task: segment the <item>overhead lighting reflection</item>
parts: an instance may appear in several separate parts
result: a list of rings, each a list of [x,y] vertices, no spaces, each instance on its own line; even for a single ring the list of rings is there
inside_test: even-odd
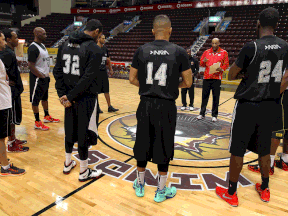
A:
[[[64,202],[63,201],[63,197],[59,196],[54,193],[52,193],[52,197],[56,197],[56,202],[55,200],[56,208],[57,209],[62,209],[63,211],[67,211],[68,209],[68,203]]]

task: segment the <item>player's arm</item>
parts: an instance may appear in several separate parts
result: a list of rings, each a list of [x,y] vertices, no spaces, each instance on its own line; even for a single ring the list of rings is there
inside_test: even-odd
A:
[[[113,70],[111,60],[109,56],[107,59],[107,61],[108,67],[111,74],[113,74]]]
[[[58,52],[56,60],[56,64],[53,70],[53,74],[56,82],[55,83],[55,87],[57,91],[59,98],[67,94],[67,90],[65,85],[64,82],[63,70],[62,61],[62,45],[58,50]]]
[[[205,51],[202,55],[200,61],[200,66],[205,67],[206,67],[206,64],[207,60],[206,55],[207,51]]]
[[[77,96],[84,92],[85,90],[89,88],[92,82],[96,79],[100,72],[99,73],[99,68],[101,64],[102,60],[102,53],[100,48],[95,44],[97,43],[93,43],[89,45],[87,49],[88,61],[83,75],[78,82],[74,88],[68,93],[67,97],[70,102],[73,102]]]
[[[181,63],[180,67],[180,71],[182,71],[181,75],[182,77],[182,81],[179,85],[178,87],[181,88],[190,88],[192,85],[193,79],[193,74],[191,69],[191,65],[188,54],[187,53],[182,47],[179,51],[179,57],[178,55],[179,60],[177,60]]]
[[[130,69],[129,77],[129,81],[131,84],[136,86],[139,87],[140,85],[138,78],[138,70],[140,67],[140,59],[139,59],[141,47],[139,48],[138,48],[134,55]]]
[[[138,74],[138,69],[135,68],[131,66],[129,76],[129,80],[130,84],[134,85],[138,87],[141,85],[139,85]]]
[[[198,74],[199,70],[199,62],[196,56],[195,55],[194,61],[195,67],[195,71],[194,76]]]
[[[236,80],[236,79],[240,77],[238,76],[240,72],[240,71],[243,69],[239,67],[234,63],[236,62],[234,62],[231,67],[228,74],[228,80]]]
[[[280,94],[284,92],[288,86],[288,70],[287,68],[281,82],[280,93]]]
[[[45,78],[45,76],[40,72],[38,70],[35,65],[36,62],[39,55],[40,54],[38,49],[34,46],[30,46],[28,49],[28,66],[31,72],[36,76],[40,78]]]
[[[242,77],[245,76],[245,74],[242,76],[239,74],[242,69],[247,68],[253,59],[255,54],[255,46],[254,42],[248,42],[250,43],[246,43],[244,47],[241,50],[236,61],[234,62],[229,71],[228,76],[228,80],[235,80],[240,78],[244,78]]]
[[[179,85],[179,88],[189,88],[191,87],[193,83],[192,84],[193,80],[193,74],[191,69],[187,69],[189,70],[186,70],[181,73],[182,79],[182,80]]]

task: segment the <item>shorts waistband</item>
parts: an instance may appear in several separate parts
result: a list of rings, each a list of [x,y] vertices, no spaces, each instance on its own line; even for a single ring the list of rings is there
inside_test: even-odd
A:
[[[140,98],[141,100],[144,99],[149,99],[147,100],[152,99],[157,99],[171,102],[175,102],[175,100],[173,99],[168,99],[162,98],[155,96],[146,96],[142,95]]]

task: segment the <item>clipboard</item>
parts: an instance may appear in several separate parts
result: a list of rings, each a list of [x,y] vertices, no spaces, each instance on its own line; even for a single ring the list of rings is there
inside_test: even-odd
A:
[[[214,63],[214,64],[210,66],[210,69],[209,74],[213,74],[218,72],[220,72],[215,70],[219,68],[221,63],[219,62],[216,63]]]

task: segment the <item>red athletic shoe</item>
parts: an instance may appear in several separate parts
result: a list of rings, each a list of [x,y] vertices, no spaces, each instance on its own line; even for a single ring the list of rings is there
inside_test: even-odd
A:
[[[288,171],[288,163],[285,163],[282,159],[282,157],[280,157],[280,160],[275,160],[275,163],[276,167],[277,167],[285,171]]]
[[[239,205],[238,198],[236,193],[235,191],[234,195],[230,195],[228,192],[228,189],[227,189],[217,186],[216,189],[216,193],[219,197],[225,201],[230,205],[234,207],[237,207]]]
[[[55,119],[50,116],[45,116],[43,121],[45,122],[43,123],[57,123],[61,121],[59,119]]]
[[[14,142],[15,142],[16,145],[22,145],[27,144],[27,141],[25,140],[19,140],[16,138]]]
[[[257,165],[248,165],[248,169],[251,171],[258,173],[262,172],[260,171],[260,167],[257,163]],[[269,174],[272,175],[274,174],[274,166],[272,167],[270,167]],[[275,165],[275,162],[274,163]]]
[[[35,123],[34,128],[36,129],[45,130],[43,131],[49,130],[49,127],[44,125],[41,121],[35,121]]]
[[[25,152],[29,151],[29,147],[24,147],[21,145],[16,145],[14,142],[12,145],[8,145],[7,152],[12,152],[16,153],[21,152]]]
[[[255,188],[258,193],[259,193],[260,197],[263,202],[269,202],[270,198],[270,192],[269,188],[267,188],[264,190],[261,189],[261,185],[260,183],[256,183]]]

